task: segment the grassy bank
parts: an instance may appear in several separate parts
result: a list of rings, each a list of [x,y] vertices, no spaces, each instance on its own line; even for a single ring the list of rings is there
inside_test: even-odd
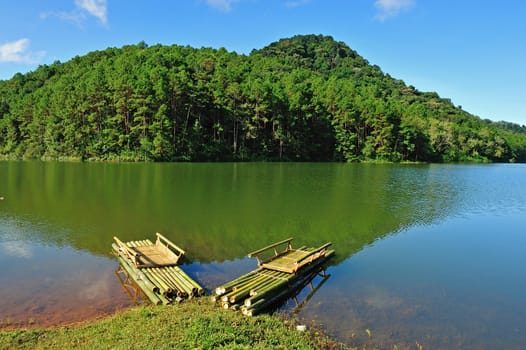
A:
[[[171,307],[140,306],[109,318],[77,325],[47,329],[23,329],[0,331],[0,349],[203,349],[347,349],[344,345],[338,344],[316,331],[298,332],[292,321],[283,320],[278,317],[265,315],[249,318],[237,313],[215,307],[207,300],[202,298]]]

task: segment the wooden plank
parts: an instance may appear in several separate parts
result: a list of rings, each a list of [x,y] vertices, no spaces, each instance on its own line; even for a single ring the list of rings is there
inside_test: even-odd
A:
[[[144,267],[149,266],[149,267],[162,266],[173,265],[177,264],[179,257],[174,254],[169,254],[165,251],[161,251],[158,247],[154,245],[148,246],[139,246],[132,248],[140,254],[139,263],[140,261],[140,267]]]
[[[137,265],[139,258],[138,254],[130,247],[126,244],[121,241],[115,236],[113,237],[117,244],[119,250],[121,250],[126,257],[130,260],[136,265]]]
[[[310,256],[314,255],[314,254],[323,252],[328,247],[333,244],[331,243],[333,242],[328,242],[322,246],[313,250],[298,260],[298,264],[302,262],[302,260],[306,259]]]
[[[272,258],[261,263],[260,266],[266,268],[289,273],[295,273],[302,267],[313,262],[323,256],[326,252],[326,248],[333,243],[329,242],[318,248],[310,248],[303,250],[293,250]]]
[[[177,265],[180,258],[185,252],[163,236],[157,232],[157,241],[155,245],[149,240],[130,241],[125,243],[121,241],[116,237],[113,237],[119,248],[127,258],[131,260],[138,268],[148,267],[163,266]]]
[[[276,247],[285,243],[288,243],[290,247],[290,242],[294,239],[292,238],[288,238],[288,239],[275,243],[265,247],[252,252],[248,253],[248,257],[252,257],[263,252]]]
[[[157,241],[162,243],[173,248],[174,249],[182,255],[186,254],[185,253],[185,251],[179,247],[169,240],[164,236],[158,232],[156,234],[157,237]]]

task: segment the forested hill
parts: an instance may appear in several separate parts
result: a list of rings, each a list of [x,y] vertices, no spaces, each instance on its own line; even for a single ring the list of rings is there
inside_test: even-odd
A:
[[[41,66],[33,72],[15,75],[12,79],[0,82],[0,155],[16,158],[61,158],[175,161],[285,160],[317,161],[326,160],[350,161],[373,160],[404,161],[526,161],[526,128],[515,124],[483,120],[470,114],[433,92],[422,92],[382,72],[344,44],[326,36],[307,35],[283,39],[248,55],[241,55],[221,49],[139,44],[93,52],[66,62]]]

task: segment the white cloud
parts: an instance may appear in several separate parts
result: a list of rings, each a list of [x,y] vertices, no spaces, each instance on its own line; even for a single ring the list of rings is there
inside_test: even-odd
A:
[[[224,12],[230,12],[232,8],[232,4],[239,1],[240,0],[206,0],[207,4],[212,7]]]
[[[103,25],[107,23],[107,0],[75,0],[76,6],[83,10],[88,12],[91,15],[99,19]]]
[[[55,17],[59,19],[64,21],[71,22],[79,26],[81,26],[83,20],[85,20],[86,16],[85,14],[80,12],[81,11],[73,11],[71,12],[49,12],[41,13],[40,16],[42,19],[46,19],[49,17]]]
[[[20,241],[9,241],[1,244],[0,248],[6,255],[18,258],[25,258],[27,259],[32,258],[33,254],[32,249],[28,244]]]
[[[378,11],[378,12],[375,18],[381,21],[383,21],[389,18],[398,15],[402,11],[410,8],[415,5],[415,0],[376,0],[374,4]]]
[[[76,9],[69,11],[54,11],[41,13],[40,16],[42,19],[46,19],[49,17],[55,17],[61,20],[71,22],[81,27],[88,15],[95,17],[103,24],[107,24],[108,19],[107,14],[107,0],[75,0]]]
[[[288,0],[290,1],[286,1],[285,5],[287,6],[285,7],[293,8],[302,6],[307,4],[312,0]]]
[[[35,53],[28,50],[29,48],[30,40],[26,38],[22,38],[13,42],[10,42],[0,45],[0,62],[10,62],[31,64],[38,63],[45,54],[44,51],[37,52]]]

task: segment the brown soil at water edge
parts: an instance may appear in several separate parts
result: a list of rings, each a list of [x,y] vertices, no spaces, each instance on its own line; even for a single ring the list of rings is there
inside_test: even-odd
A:
[[[93,308],[92,305],[78,305],[67,310],[59,308],[49,309],[38,308],[19,310],[15,308],[11,309],[12,315],[3,315],[0,319],[0,330],[4,330],[44,328],[48,328],[75,325],[94,321],[112,316],[124,312],[137,304],[131,303],[130,304],[108,305],[101,307]]]

